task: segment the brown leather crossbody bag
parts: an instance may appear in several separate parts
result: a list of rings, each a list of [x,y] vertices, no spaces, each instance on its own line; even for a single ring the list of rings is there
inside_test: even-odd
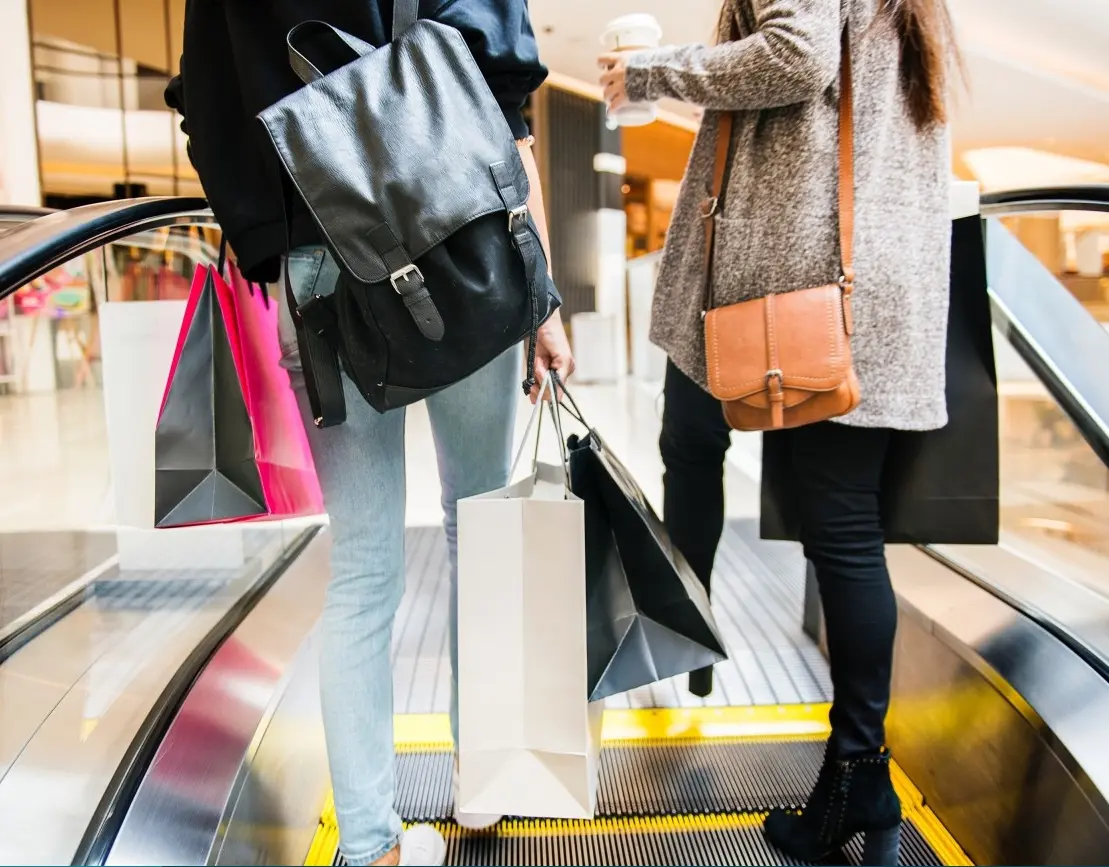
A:
[[[850,337],[853,330],[851,299],[854,286],[853,251],[854,215],[854,157],[851,61],[845,32],[841,64],[839,112],[839,228],[842,268],[839,280],[820,287],[774,292],[764,297],[714,309],[712,303],[712,261],[716,215],[725,177],[733,122],[732,113],[721,113],[717,137],[712,196],[702,204],[706,253],[704,317],[709,391],[722,402],[725,418],[733,429],[759,431],[798,427],[844,415],[857,407],[860,395],[851,355]]]

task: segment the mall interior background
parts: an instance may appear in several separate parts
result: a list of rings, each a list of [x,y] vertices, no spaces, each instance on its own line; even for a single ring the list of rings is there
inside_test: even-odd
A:
[[[705,40],[711,32],[716,0],[686,0],[681,4],[531,0],[532,18],[552,77],[529,105],[552,227],[555,277],[562,288],[585,379],[600,383],[627,382],[656,394],[662,359],[642,339],[656,260],[697,123],[697,113],[669,104],[651,127],[610,130],[591,73],[603,21],[624,11],[652,11],[661,19],[667,41]],[[0,0],[0,204],[65,208],[106,199],[147,195],[202,196],[175,118],[164,106],[161,93],[178,66],[185,0]],[[26,495],[0,501],[0,519],[8,532],[108,526],[114,522],[103,405],[99,312],[106,303],[184,299],[195,264],[213,258],[219,232],[191,225],[145,233],[60,267],[0,304],[0,475],[4,488]],[[1072,182],[1109,182],[1109,14],[1104,3],[1060,0],[951,0],[966,48],[969,84],[961,94],[953,129],[956,174],[992,190]],[[1001,354],[1005,522],[1037,546],[1078,551],[1095,584],[1109,554],[1109,476],[1075,429],[1016,358]],[[1006,220],[1009,226],[1100,322],[1109,327],[1109,231],[1103,214],[1077,212]]]

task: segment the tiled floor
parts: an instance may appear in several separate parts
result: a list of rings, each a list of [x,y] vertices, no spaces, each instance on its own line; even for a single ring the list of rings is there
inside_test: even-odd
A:
[[[57,593],[81,576],[100,566],[114,554],[116,548],[114,535],[106,532],[52,531],[0,532],[0,631],[43,601]]]
[[[6,495],[0,498],[0,530],[7,533],[32,530],[86,530],[111,524],[110,479],[106,430],[101,391],[88,388],[42,394],[0,396],[0,490]]]

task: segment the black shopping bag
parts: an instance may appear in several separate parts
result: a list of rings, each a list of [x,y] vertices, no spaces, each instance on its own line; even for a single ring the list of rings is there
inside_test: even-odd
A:
[[[571,489],[583,501],[585,510],[589,699],[593,701],[724,661],[726,653],[710,609],[708,595],[680,553],[672,546],[664,527],[629,472],[604,445],[594,431],[582,438],[573,435],[568,439]]]
[[[155,527],[164,528],[206,524],[267,515],[263,483],[255,457],[255,435],[240,381],[233,345],[228,331],[227,298],[220,299],[219,288],[227,288],[212,266],[199,266],[195,274],[155,433]]]
[[[895,431],[885,465],[882,492],[882,514],[887,542],[919,544],[997,544],[999,532],[999,441],[998,396],[982,224],[977,216],[953,222],[950,294],[946,364],[946,392],[949,422],[945,428],[924,432]],[[763,434],[761,502],[761,536],[767,539],[797,540],[799,527],[790,457],[790,431]]]

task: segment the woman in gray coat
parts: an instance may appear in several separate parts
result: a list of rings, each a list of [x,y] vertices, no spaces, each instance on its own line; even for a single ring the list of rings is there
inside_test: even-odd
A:
[[[799,480],[805,554],[816,566],[825,616],[834,691],[831,737],[823,770],[804,812],[772,814],[765,827],[770,840],[795,858],[815,861],[858,834],[866,835],[867,863],[896,864],[900,809],[890,781],[884,722],[889,700],[896,608],[886,564],[879,503],[884,461],[892,430],[930,430],[946,425],[945,352],[950,250],[950,162],[946,123],[947,83],[957,53],[945,0],[725,0],[718,43],[601,56],[602,81],[609,106],[670,96],[706,108],[672,221],[656,288],[651,339],[669,353],[661,450],[665,466],[665,520],[673,539],[706,586],[724,524],[722,464],[730,436],[718,403],[707,392],[701,285],[707,266],[700,204],[711,195],[715,141],[721,111],[734,113],[727,176],[717,208],[711,271],[713,305],[724,306],[767,294],[835,282],[841,271],[837,223],[839,70],[848,45],[854,84],[855,172],[855,269],[853,354],[862,400],[850,415],[791,432],[794,474]],[[712,681],[702,672],[690,688],[705,695]]]

